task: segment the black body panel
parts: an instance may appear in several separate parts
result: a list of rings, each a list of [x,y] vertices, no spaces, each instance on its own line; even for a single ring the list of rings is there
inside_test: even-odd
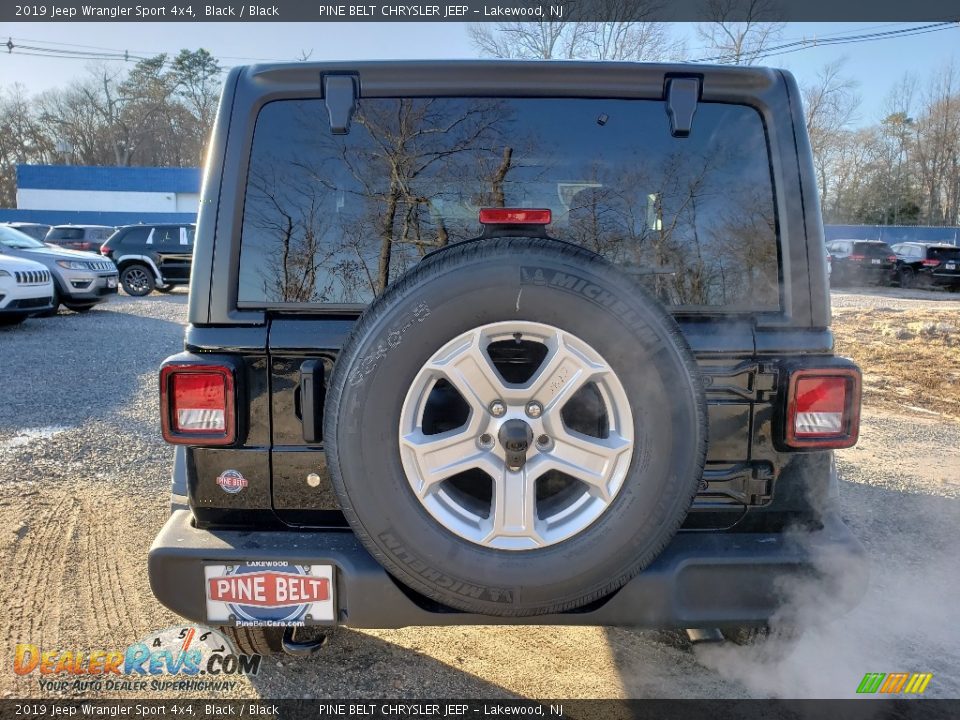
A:
[[[204,564],[278,560],[306,564],[332,564],[334,568],[337,622],[356,628],[390,628],[439,625],[547,624],[685,628],[762,625],[779,607],[783,579],[807,577],[825,552],[860,575],[845,578],[849,593],[839,600],[853,606],[867,584],[863,548],[835,514],[825,516],[822,529],[808,534],[802,544],[780,533],[751,533],[747,534],[680,532],[653,563],[618,591],[583,608],[560,614],[505,618],[462,613],[429,600],[396,583],[349,531],[279,532],[221,530],[208,532],[192,527],[188,510],[175,512],[156,539],[148,557],[152,591],[165,606],[194,622],[206,622]]]

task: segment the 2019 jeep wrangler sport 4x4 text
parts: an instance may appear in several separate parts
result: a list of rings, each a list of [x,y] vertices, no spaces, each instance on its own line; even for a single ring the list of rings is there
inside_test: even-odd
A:
[[[161,603],[193,621],[226,627],[247,651],[298,650],[310,626],[397,627],[411,625],[525,623],[733,629],[764,626],[777,608],[783,578],[815,582],[823,552],[862,570],[862,548],[838,516],[832,450],[856,443],[861,377],[855,365],[834,356],[821,217],[797,85],[788,73],[760,68],[533,62],[391,62],[385,63],[264,65],[233,69],[227,79],[211,144],[196,239],[185,351],[166,360],[160,372],[163,435],[175,448],[172,513],[149,553],[150,584]]]

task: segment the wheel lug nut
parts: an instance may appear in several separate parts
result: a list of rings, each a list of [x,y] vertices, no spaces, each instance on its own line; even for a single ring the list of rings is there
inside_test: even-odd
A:
[[[483,449],[488,449],[492,448],[494,443],[492,435],[485,433],[478,438],[478,442],[479,446]]]
[[[505,415],[507,409],[505,404],[500,400],[495,400],[490,404],[489,409],[490,413],[495,417],[499,418]]]
[[[537,438],[537,445],[542,448],[547,447],[550,443],[550,439],[547,435],[543,434]]]
[[[539,402],[532,401],[527,404],[525,409],[528,416],[532,418],[537,418],[541,416],[543,409]]]

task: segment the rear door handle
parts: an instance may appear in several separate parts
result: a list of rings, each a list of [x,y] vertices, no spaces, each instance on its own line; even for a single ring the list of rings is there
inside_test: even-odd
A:
[[[322,411],[325,392],[324,383],[324,365],[322,359],[311,359],[303,362],[300,367],[301,420],[304,441],[311,444],[322,442]]]

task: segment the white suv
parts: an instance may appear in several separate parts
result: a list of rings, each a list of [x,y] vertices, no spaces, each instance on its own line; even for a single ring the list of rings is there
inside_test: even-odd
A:
[[[0,325],[10,325],[19,323],[28,317],[52,308],[53,284],[49,270],[39,263],[29,260],[7,256],[0,256]]]

